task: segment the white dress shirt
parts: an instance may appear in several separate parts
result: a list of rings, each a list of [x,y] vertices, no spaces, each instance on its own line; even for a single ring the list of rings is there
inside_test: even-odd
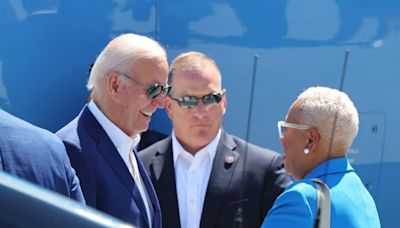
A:
[[[217,136],[205,147],[196,153],[194,156],[185,150],[179,142],[173,131],[172,136],[172,141],[174,165],[176,180],[176,185],[178,202],[181,228],[198,228],[200,225],[201,216],[206,192],[214,158],[216,153],[217,146],[219,142],[221,134],[221,130],[219,130]]]
[[[137,166],[137,162],[133,153],[133,149],[140,141],[140,136],[138,133],[133,139],[127,135],[118,127],[113,123],[106,117],[92,100],[87,104],[89,109],[99,123],[107,134],[119,153],[122,158],[132,177],[134,179],[144,203],[149,221],[150,228],[152,227],[152,220],[154,213],[150,206],[151,202],[146,189],[143,183],[139,169],[134,170],[133,166],[136,165]],[[137,180],[135,180],[134,175],[134,171],[138,172],[140,178]],[[131,156],[128,155],[132,152]]]

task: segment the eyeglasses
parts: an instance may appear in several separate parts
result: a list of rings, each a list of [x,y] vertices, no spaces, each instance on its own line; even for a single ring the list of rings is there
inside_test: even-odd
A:
[[[158,83],[151,85],[146,89],[147,93],[147,97],[151,100],[157,97],[161,94],[163,98],[167,96],[169,93],[172,87],[173,86],[166,84],[167,85],[156,84]],[[141,83],[132,77],[129,76],[129,75],[119,72],[118,72],[119,74],[127,78],[144,87],[147,86],[142,83]]]
[[[285,128],[292,128],[300,130],[306,130],[311,129],[311,127],[306,125],[290,123],[286,123],[285,121],[278,121],[278,124],[277,122],[279,137],[282,138],[285,134],[287,129]]]
[[[200,98],[195,96],[186,96],[175,98],[174,98],[171,96],[169,96],[169,97],[177,102],[180,107],[187,108],[192,108],[198,105],[200,99],[201,101],[202,99],[203,104],[208,106],[210,105],[214,105],[220,103],[225,92],[225,89],[221,90],[223,91],[218,92],[214,92],[204,96]]]

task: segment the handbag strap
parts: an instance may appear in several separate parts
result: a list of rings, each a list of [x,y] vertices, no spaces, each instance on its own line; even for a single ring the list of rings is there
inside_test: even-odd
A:
[[[330,218],[331,204],[329,188],[327,186],[323,181],[317,178],[313,178],[312,181],[316,184],[317,188],[317,216],[319,216],[320,217],[316,219],[316,224],[314,224],[314,228],[330,228]]]

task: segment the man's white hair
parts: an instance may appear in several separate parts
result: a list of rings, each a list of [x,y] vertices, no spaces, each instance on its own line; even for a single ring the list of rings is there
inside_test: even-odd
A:
[[[142,58],[150,58],[157,57],[166,58],[166,53],[163,47],[162,47],[155,41],[147,37],[130,33],[131,34],[124,34],[117,37],[110,41],[97,58],[92,68],[87,85],[87,90],[92,91],[97,86],[99,86],[99,82],[103,79],[105,79],[108,74],[113,71],[120,71],[124,73],[131,69],[137,59]],[[132,77],[136,77],[133,74]]]
[[[299,113],[299,123],[316,128],[323,139],[325,139],[332,143],[332,148],[341,148],[347,150],[351,145],[358,132],[359,119],[357,110],[347,94],[338,90],[325,87],[310,87],[298,96],[297,100],[294,103],[300,112]]]

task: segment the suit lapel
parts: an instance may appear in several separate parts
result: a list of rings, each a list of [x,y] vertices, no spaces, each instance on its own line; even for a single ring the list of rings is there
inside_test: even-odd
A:
[[[133,198],[143,217],[144,221],[148,222],[145,206],[143,200],[137,187],[123,160],[119,154],[117,150],[104,130],[87,107],[83,111],[80,122],[81,121],[84,123],[86,130],[97,142],[97,148],[100,153],[109,164],[111,168],[119,178],[120,180],[131,194]]]
[[[151,202],[152,207],[154,214],[153,223],[153,227],[156,228],[161,227],[161,214],[160,208],[156,194],[152,184],[146,171],[145,170],[144,166],[138,156],[136,150],[134,150],[134,154],[136,158],[138,165],[139,170],[143,181],[147,192]]]
[[[223,132],[220,142],[218,145],[216,154],[214,159],[206,194],[200,223],[200,227],[215,227],[215,223],[218,217],[224,201],[225,200],[225,196],[229,188],[230,182],[237,166],[239,157],[239,153],[235,151],[236,145],[232,137],[227,134],[228,133]],[[224,161],[227,157],[229,158],[233,158],[233,162],[230,164]]]
[[[165,226],[166,227],[180,228],[180,220],[179,215],[177,195],[176,188],[175,175],[173,163],[172,146],[172,141],[171,136],[165,140],[159,145],[158,150],[155,156],[152,160],[150,167],[151,176],[155,177],[154,178],[155,188],[157,189],[158,197],[161,207],[164,208],[163,214],[163,218]]]

